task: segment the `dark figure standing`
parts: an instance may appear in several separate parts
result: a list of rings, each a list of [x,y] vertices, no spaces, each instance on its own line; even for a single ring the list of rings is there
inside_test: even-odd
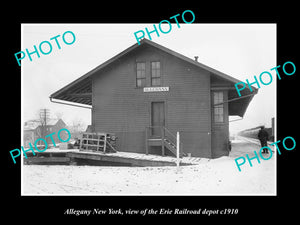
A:
[[[269,136],[267,131],[266,131],[264,126],[262,126],[260,131],[258,133],[258,139],[259,139],[261,143],[261,147],[267,146],[268,136]],[[268,153],[268,152],[267,148],[264,148],[262,153]]]

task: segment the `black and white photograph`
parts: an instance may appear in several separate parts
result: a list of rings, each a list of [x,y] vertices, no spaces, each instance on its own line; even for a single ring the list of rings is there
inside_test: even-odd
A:
[[[21,194],[25,196],[59,196],[63,195],[122,196],[176,195],[197,196],[249,196],[253,195],[276,196],[276,159],[278,152],[272,143],[276,141],[276,94],[277,76],[274,67],[278,66],[276,59],[276,23],[207,24],[185,23],[180,16],[177,23],[173,21],[156,24],[42,24],[21,24],[21,52],[16,55],[16,66],[21,63],[22,95],[22,143],[25,153],[18,157],[16,152],[11,153],[17,163],[21,163]],[[293,73],[293,63],[287,63],[284,67],[287,73]],[[286,146],[291,147],[291,140],[286,140]],[[186,21],[191,20],[186,12]]]
[[[3,160],[1,164],[4,177],[2,181],[3,193],[3,220],[14,222],[21,218],[23,223],[37,224],[42,222],[55,223],[115,223],[115,219],[132,223],[137,219],[162,223],[165,218],[167,223],[178,222],[214,223],[215,219],[224,223],[238,221],[239,223],[250,220],[260,223],[282,218],[292,220],[297,214],[297,207],[291,205],[296,199],[298,160],[297,143],[297,64],[296,40],[297,36],[296,5],[288,2],[268,4],[215,2],[209,6],[197,1],[197,6],[181,6],[177,3],[156,4],[152,2],[126,3],[113,2],[114,8],[105,2],[65,2],[34,5],[27,1],[24,8],[20,3],[4,8],[8,11],[3,15],[2,44],[3,56],[2,109],[4,122],[2,128]]]

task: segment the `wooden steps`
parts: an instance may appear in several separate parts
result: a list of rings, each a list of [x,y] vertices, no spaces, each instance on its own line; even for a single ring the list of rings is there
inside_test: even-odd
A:
[[[167,128],[163,127],[146,127],[146,154],[149,154],[149,147],[152,146],[161,146],[162,155],[164,156],[165,154],[165,150],[167,150],[172,153],[172,155],[176,156],[177,152],[176,142],[176,138],[175,135],[170,132]],[[160,133],[161,134],[154,137],[151,135],[154,128],[161,131]],[[187,155],[182,151],[182,143],[180,143],[180,154],[179,152],[180,157],[185,156]]]

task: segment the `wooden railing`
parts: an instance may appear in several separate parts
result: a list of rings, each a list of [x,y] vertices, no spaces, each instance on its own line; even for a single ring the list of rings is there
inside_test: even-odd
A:
[[[150,153],[149,152],[148,147],[149,149],[149,142],[152,141],[161,142],[162,151],[162,155],[166,154],[165,153],[165,147],[167,147],[176,157],[176,145],[177,139],[175,135],[169,130],[166,127],[162,126],[148,126],[150,127],[146,127],[146,154]],[[181,141],[179,147],[180,151],[180,155],[182,155],[185,153],[182,151],[182,147],[183,145]]]

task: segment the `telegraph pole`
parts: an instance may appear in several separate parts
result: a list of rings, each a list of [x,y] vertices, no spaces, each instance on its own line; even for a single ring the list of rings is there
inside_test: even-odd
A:
[[[45,108],[44,109],[40,109],[40,113],[41,129],[41,138],[45,138],[45,137],[47,134],[48,129],[47,128],[47,121],[49,120],[50,114],[50,110]]]

